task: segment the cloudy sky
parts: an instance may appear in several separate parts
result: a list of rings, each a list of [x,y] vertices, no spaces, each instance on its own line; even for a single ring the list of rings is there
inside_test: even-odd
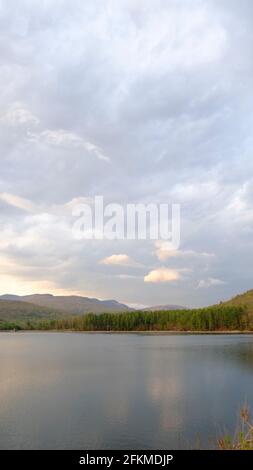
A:
[[[21,294],[37,292],[65,294],[75,293],[103,299],[112,298],[134,305],[173,303],[191,306],[207,305],[253,287],[253,185],[252,131],[253,117],[253,4],[252,0],[73,0],[0,0],[0,153],[1,162],[0,185],[0,291]],[[107,201],[122,204],[156,202],[181,204],[181,245],[177,253],[168,252],[161,241],[142,241],[74,240],[72,233],[72,210],[76,203],[92,199],[96,195],[103,195]]]

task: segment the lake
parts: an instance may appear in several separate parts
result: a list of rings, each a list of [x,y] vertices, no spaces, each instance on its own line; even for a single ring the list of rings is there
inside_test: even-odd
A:
[[[0,333],[0,449],[170,449],[200,447],[212,447],[216,438],[226,430],[234,433],[240,407],[246,402],[253,408],[253,335],[172,335],[48,333]]]

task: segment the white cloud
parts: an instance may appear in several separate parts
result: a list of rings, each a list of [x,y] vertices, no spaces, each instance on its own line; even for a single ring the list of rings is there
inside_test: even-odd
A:
[[[114,265],[134,267],[141,266],[137,262],[127,255],[125,254],[114,254],[112,255],[107,257],[100,261],[100,264],[109,265]]]
[[[67,148],[71,148],[82,149],[90,153],[95,155],[99,159],[110,163],[110,158],[104,154],[102,150],[96,145],[86,140],[78,135],[78,134],[61,129],[49,130],[48,129],[39,133],[29,132],[28,137],[31,142],[41,142],[46,144],[52,146]]]
[[[216,256],[212,253],[202,252],[197,252],[193,250],[173,250],[172,251],[170,242],[162,241],[157,241],[156,243],[155,241],[156,254],[158,258],[160,261],[164,261],[170,258],[183,258],[188,257],[193,258],[191,257],[199,258],[203,257],[204,258],[212,258]]]
[[[0,199],[9,205],[28,212],[32,212],[35,210],[35,206],[32,202],[27,199],[18,196],[10,193],[2,192],[4,193],[0,193]]]
[[[186,182],[182,183],[178,183],[171,189],[171,194],[174,200],[182,201],[183,203],[191,201],[195,201],[200,202],[203,198],[208,196],[212,198],[216,197],[220,190],[219,184],[215,181],[209,181],[199,182],[199,181],[194,184]]]
[[[178,271],[162,267],[151,271],[144,277],[144,282],[149,283],[159,283],[175,281],[179,279],[180,275]]]
[[[213,278],[207,278],[209,279],[199,281],[197,288],[210,288],[208,287],[218,286],[226,284],[225,281],[219,279]]]
[[[28,127],[32,126],[37,126],[40,121],[24,104],[17,102],[10,105],[7,111],[0,116],[0,124],[8,125],[13,126],[24,126],[24,125]]]

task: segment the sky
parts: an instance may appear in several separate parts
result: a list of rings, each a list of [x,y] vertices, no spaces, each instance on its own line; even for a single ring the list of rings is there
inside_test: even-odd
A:
[[[0,293],[27,294],[31,293],[76,294],[103,299],[115,299],[133,306],[159,305],[169,303],[190,306],[205,306],[253,288],[253,184],[252,132],[253,116],[253,0],[119,0],[75,0],[71,3],[67,0],[0,0],[0,215]],[[168,252],[162,240],[77,240],[73,238],[73,206],[91,200],[97,195],[103,195],[106,201],[125,205],[129,203],[165,203],[181,205],[181,242],[178,251]]]

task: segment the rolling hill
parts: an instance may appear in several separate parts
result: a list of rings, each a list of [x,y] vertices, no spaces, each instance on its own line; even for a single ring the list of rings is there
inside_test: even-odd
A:
[[[51,308],[41,307],[30,303],[17,301],[13,300],[8,300],[0,299],[0,326],[6,323],[25,323],[31,321],[35,321],[43,319],[49,319],[47,320],[62,318],[66,313]]]
[[[222,302],[223,305],[234,306],[241,306],[245,308],[247,312],[252,318],[253,321],[253,289],[242,294],[238,295],[231,299],[225,302]]]
[[[38,294],[22,296],[12,295],[5,294],[7,295],[0,296],[0,300],[9,301],[20,303],[23,302],[64,312],[70,315],[78,315],[87,313],[91,313],[118,312],[128,311],[132,310],[129,307],[114,300],[106,300],[102,301],[94,298],[83,297],[79,296],[54,296],[50,294]]]
[[[86,320],[81,318],[88,313],[98,314],[102,321],[103,317],[108,324],[109,317],[100,314],[113,313],[118,323],[121,324],[125,317],[127,324],[133,320],[137,314],[141,315],[141,311],[137,312],[130,308],[113,300],[103,301],[84,297],[74,296],[54,296],[49,294],[43,295],[37,294],[35,295],[23,296],[5,295],[0,297],[0,330],[19,328],[40,328],[41,321],[50,323],[51,320],[60,320],[63,325],[75,322],[85,322]],[[200,318],[203,313],[208,316],[212,316],[210,312],[221,317],[227,316],[228,325],[233,319],[233,315],[241,315],[242,323],[244,325],[242,329],[253,328],[253,289],[218,305],[214,305],[205,309],[198,309],[188,310],[176,305],[158,305],[141,310],[147,314],[147,324],[150,315],[158,315],[159,318],[167,318],[170,313],[175,315],[181,321],[186,321],[186,317],[192,315],[196,319]],[[242,311],[238,310],[229,309],[229,307],[243,307]],[[142,314],[141,319],[146,325],[146,321]],[[86,321],[91,321],[90,315]]]

